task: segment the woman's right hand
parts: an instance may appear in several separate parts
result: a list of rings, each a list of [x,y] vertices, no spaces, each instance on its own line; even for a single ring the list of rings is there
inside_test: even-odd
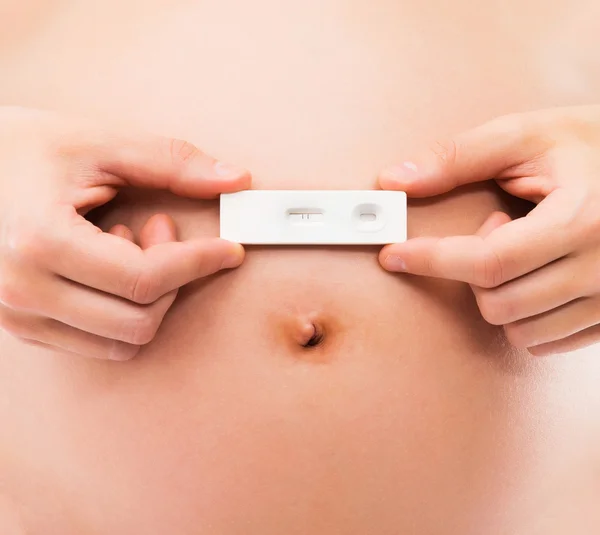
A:
[[[248,172],[216,161],[185,141],[144,134],[120,134],[52,113],[20,108],[0,107],[0,328],[25,341],[57,350],[105,359],[126,360],[135,356],[141,346],[152,340],[181,286],[225,268],[237,267],[243,260],[244,252],[242,246],[216,238],[176,242],[173,225],[168,218],[156,217],[150,220],[140,236],[141,247],[135,244],[128,229],[119,227],[106,234],[84,218],[87,212],[110,201],[123,186],[165,189],[182,196],[205,199],[248,188],[252,179]]]

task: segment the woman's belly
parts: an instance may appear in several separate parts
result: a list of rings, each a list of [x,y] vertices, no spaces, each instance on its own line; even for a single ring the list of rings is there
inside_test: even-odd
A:
[[[506,345],[502,332],[481,320],[468,287],[460,284],[387,274],[378,266],[376,248],[249,248],[243,267],[185,287],[154,341],[129,363],[109,363],[48,353],[22,346],[0,332],[0,463],[7,520],[33,534],[310,534],[567,533],[567,529],[584,533],[597,492],[599,426],[590,407],[600,407],[591,378],[600,375],[593,358],[572,356],[569,366],[558,360],[536,361]],[[312,1],[297,5],[263,2],[104,4],[63,9],[0,61],[2,102],[82,113],[188,139],[213,155],[253,170],[256,188],[372,189],[376,170],[431,139],[470,126],[498,114],[544,106],[585,102],[592,91],[569,92],[538,69],[537,36],[517,42],[498,10],[439,4],[435,15],[415,5],[381,1],[378,10],[360,2]],[[489,184],[410,205],[410,235],[473,233],[495,208],[521,213]],[[122,222],[137,230],[156,211],[171,214],[182,238],[218,235],[218,205],[149,192],[124,192],[97,222],[104,228]],[[316,348],[303,348],[302,325],[316,323],[324,339]],[[511,43],[505,53],[497,53],[497,42]],[[572,488],[573,501],[564,498],[564,487]],[[497,81],[518,80],[509,90]],[[566,439],[576,433],[578,447]]]

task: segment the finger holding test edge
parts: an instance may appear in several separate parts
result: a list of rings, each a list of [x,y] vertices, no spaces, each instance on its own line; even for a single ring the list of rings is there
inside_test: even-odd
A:
[[[574,237],[569,225],[572,208],[564,202],[569,193],[557,190],[526,217],[502,225],[484,237],[480,235],[433,238],[414,238],[404,243],[390,245],[381,250],[380,259],[383,266],[390,271],[403,271],[418,275],[451,279],[483,287],[494,287],[533,271],[572,252]]]
[[[49,254],[46,260],[48,268],[55,273],[74,282],[142,304],[150,303],[167,293],[199,278],[215,273],[221,269],[237,267],[243,261],[244,251],[241,245],[216,238],[210,238],[157,244],[144,251],[133,243],[107,233],[99,233],[91,224],[60,229],[54,248],[63,254]]]
[[[0,328],[18,338],[46,347],[98,358],[126,359],[134,355],[139,347],[152,339],[181,286],[222,269],[237,267],[244,259],[242,245],[217,238],[177,241],[173,222],[163,216],[151,219],[144,228],[137,244],[130,229],[119,224],[107,234],[84,218],[90,211],[114,199],[121,187],[165,189],[177,195],[199,199],[213,199],[222,194],[250,188],[250,172],[218,161],[184,140],[143,133],[122,134],[99,128],[93,123],[52,112],[0,106],[0,124],[3,136],[0,145],[0,216],[3,231],[0,240]]]
[[[507,193],[538,204],[526,216],[513,221],[505,214],[494,214],[471,236],[421,237],[383,247],[379,260],[386,270],[461,281],[471,285],[483,316],[489,323],[503,326],[510,342],[539,355],[572,350],[600,341],[600,286],[597,281],[600,253],[600,106],[583,106],[510,115],[496,119],[447,141],[435,145],[416,159],[383,171],[379,178],[381,188],[405,191],[409,197],[426,197],[438,195],[470,183],[494,179]]]
[[[112,137],[108,139],[95,141],[98,158],[97,164],[103,172],[113,177],[115,186],[128,186],[168,190],[177,195],[200,199],[214,198],[223,193],[233,192],[250,188],[251,176],[249,172],[236,166],[222,162],[208,155],[187,141],[144,134],[140,134],[136,137]]]
[[[217,239],[200,239],[156,244],[144,250],[133,243],[108,233],[101,233],[91,224],[80,219],[77,213],[62,205],[53,220],[61,222],[56,227],[54,249],[62,254],[49,253],[47,260],[50,269],[61,276],[83,285],[139,303],[150,303],[161,296],[198,278],[206,276],[221,269],[236,267],[243,261],[244,253],[240,245]],[[93,188],[114,187],[128,186],[163,189],[187,197],[203,199],[215,198],[221,193],[241,190],[250,187],[251,177],[247,171],[221,162],[205,154],[189,143],[181,140],[142,135],[138,138],[114,138],[93,141],[101,171],[89,192],[93,194]],[[94,204],[94,199],[88,195],[86,202]],[[75,203],[74,209],[82,208]]]
[[[100,359],[129,360],[137,354],[141,346],[152,340],[156,333],[164,316],[176,297],[177,289],[166,294],[150,305],[142,306],[64,279],[38,278],[36,296],[22,305],[16,314],[13,310],[11,322],[18,318],[15,330],[24,341],[40,347],[59,349],[64,352]],[[169,217],[157,215],[151,218],[142,229],[140,237],[140,248],[147,249],[158,244],[176,240],[176,229]],[[111,234],[129,242],[134,242],[133,231],[122,225],[117,225],[110,230]],[[4,312],[0,307],[0,315]]]
[[[574,201],[578,205],[577,193],[537,180],[529,180],[530,189],[526,197],[546,197],[527,217],[503,225],[487,235],[458,236],[439,238],[414,238],[404,243],[391,245],[381,250],[380,259],[383,267],[391,271],[403,271],[419,275],[452,279],[484,287],[493,287],[521,276],[569,254],[573,249],[575,236],[571,228]],[[379,176],[380,185],[385,189],[399,189],[407,192],[409,197],[426,197],[445,193],[466,184],[494,179],[519,177],[526,171],[533,171],[538,158],[549,145],[546,139],[535,134],[538,123],[527,114],[501,117],[457,136],[452,140],[437,144],[414,161],[386,169]],[[517,182],[503,185],[508,190],[521,187]]]

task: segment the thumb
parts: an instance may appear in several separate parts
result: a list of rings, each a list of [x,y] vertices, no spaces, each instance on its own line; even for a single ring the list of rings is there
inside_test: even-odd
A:
[[[485,238],[498,228],[512,221],[511,217],[507,214],[502,212],[493,212],[474,235]],[[469,284],[478,302],[481,296],[486,291],[481,288],[473,284]]]
[[[222,193],[228,193],[249,188],[251,183],[251,176],[249,172],[239,167],[223,163],[208,155],[187,141],[171,138],[142,134],[125,137],[105,136],[101,140],[95,139],[91,143],[95,150],[96,160],[95,165],[102,172],[97,174],[98,178],[95,185],[128,186],[169,190],[178,195],[195,198],[213,198]]]
[[[515,114],[498,118],[448,140],[436,143],[428,150],[401,164],[389,167],[379,174],[379,184],[384,189],[403,190],[411,197],[426,197],[445,193],[466,184],[502,177],[504,173],[517,165],[521,165],[537,157],[546,150],[548,142],[543,136],[536,135],[536,121],[528,114]]]

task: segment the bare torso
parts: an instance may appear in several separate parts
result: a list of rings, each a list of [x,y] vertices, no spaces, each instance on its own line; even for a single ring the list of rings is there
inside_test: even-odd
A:
[[[500,331],[480,319],[468,286],[387,274],[377,265],[376,249],[310,249],[250,248],[242,268],[194,284],[184,290],[154,341],[131,363],[109,363],[49,353],[21,345],[0,332],[0,532],[12,535],[315,534],[591,534],[600,531],[596,506],[600,492],[600,354],[596,349],[541,361],[508,347]],[[8,30],[0,34],[0,103],[51,108],[134,125],[189,140],[213,155],[252,169],[256,188],[372,189],[377,170],[429,141],[505,113],[558,105],[598,103],[600,74],[597,64],[599,10],[592,2],[427,2],[312,0],[285,3],[273,0],[201,2],[47,2],[10,8],[0,0]],[[520,212],[492,183],[410,205],[410,235],[471,233],[496,209]],[[104,229],[117,221],[138,228],[151,213],[166,212],[174,216],[182,237],[218,234],[218,205],[153,193],[127,192],[99,220]],[[298,343],[295,324],[310,315],[327,333],[323,345],[308,351]]]

